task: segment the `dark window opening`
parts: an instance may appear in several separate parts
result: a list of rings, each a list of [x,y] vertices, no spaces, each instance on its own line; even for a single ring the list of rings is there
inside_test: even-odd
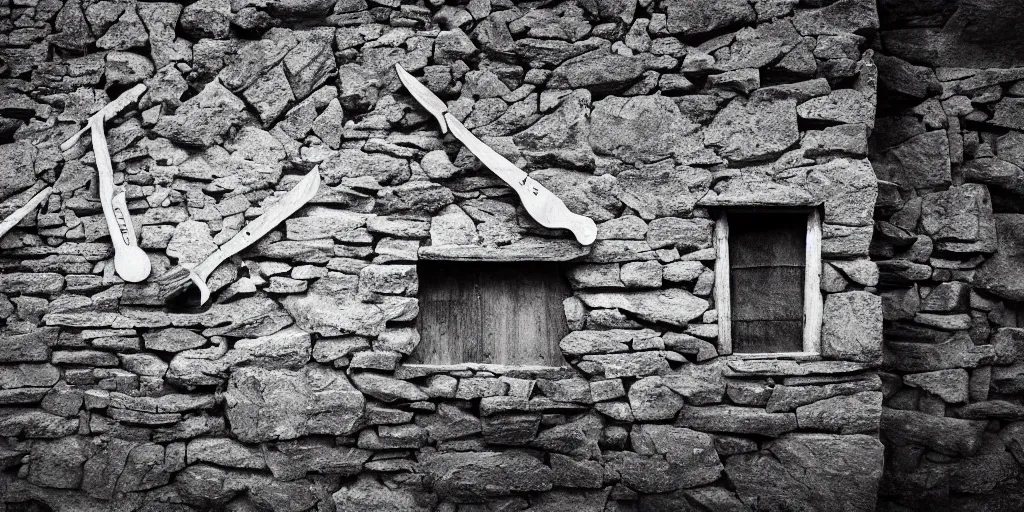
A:
[[[730,306],[732,318],[733,351],[737,353],[801,352],[803,347],[805,249],[808,215],[799,213],[758,213],[729,213]]]
[[[422,340],[411,357],[411,363],[436,364],[483,363],[518,365],[562,366],[564,361],[558,344],[568,332],[562,301],[572,294],[561,265],[550,263],[520,263],[421,261],[418,266],[420,311],[416,322]]]

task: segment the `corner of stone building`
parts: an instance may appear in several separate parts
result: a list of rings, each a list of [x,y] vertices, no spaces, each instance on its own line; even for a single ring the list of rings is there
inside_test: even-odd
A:
[[[887,509],[1012,510],[1021,507],[1019,431],[1022,414],[1016,344],[1021,335],[1021,229],[1023,225],[1020,146],[1024,121],[1021,112],[1021,35],[1004,22],[1021,16],[1020,6],[1006,2],[960,3],[955,9],[911,8],[882,2],[880,8],[883,24],[878,45],[879,91],[878,117],[871,141],[871,160],[881,181],[871,253],[879,267],[884,326],[882,437],[888,448],[879,504]]]

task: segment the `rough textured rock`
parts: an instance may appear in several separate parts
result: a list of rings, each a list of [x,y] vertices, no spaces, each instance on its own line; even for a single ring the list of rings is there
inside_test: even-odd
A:
[[[737,496],[748,506],[769,509],[782,509],[797,507],[813,510],[821,508],[821,504],[828,503],[831,509],[849,511],[869,510],[874,509],[879,478],[882,471],[882,444],[876,439],[866,435],[790,434],[767,443],[760,452],[729,457],[725,463],[725,472],[736,487]],[[833,463],[838,460],[844,461],[840,466]]]
[[[854,89],[838,89],[825,96],[810,99],[797,107],[797,112],[800,118],[819,121],[826,121],[857,124],[863,124],[869,127],[874,126],[875,111],[874,104],[860,92]]]
[[[996,226],[993,219],[991,202],[987,186],[975,184],[966,184],[946,191],[923,196],[921,219],[923,230],[935,241],[937,249],[957,252],[993,252],[996,248]]]
[[[636,210],[641,217],[648,220],[664,216],[676,216],[689,214],[697,203],[707,192],[711,183],[711,174],[703,169],[686,166],[675,167],[670,164],[660,163],[624,171],[617,176],[622,192],[620,198],[627,206]]]
[[[588,307],[603,308],[617,308],[632,313],[645,320],[653,322],[662,322],[684,327],[690,321],[704,313],[708,307],[708,303],[704,300],[696,297],[682,289],[675,288],[657,291],[647,291],[612,293],[580,293],[580,298]]]
[[[726,382],[722,376],[721,367],[716,364],[708,364],[704,365],[685,365],[675,372],[661,376],[663,385],[680,395],[691,405],[707,405],[721,402],[726,390]]]
[[[641,162],[653,162],[675,155],[684,156],[703,148],[693,134],[697,131],[698,125],[683,116],[676,105],[667,97],[655,96],[617,97],[611,96],[594,103],[590,129],[590,143],[597,154],[615,156],[628,163]]]
[[[821,430],[843,434],[868,433],[872,434],[878,430],[882,403],[882,393],[869,391],[846,396],[841,396],[825,399],[811,404],[798,407],[796,411],[798,424],[801,428],[808,429]]]
[[[384,330],[385,315],[377,305],[361,303],[351,289],[335,294],[320,293],[321,288],[314,285],[306,295],[290,295],[282,299],[283,307],[296,319],[296,324],[306,330],[329,336],[336,336],[346,334],[377,335]]]
[[[523,152],[525,157],[535,164],[584,169],[592,169],[594,165],[594,153],[590,146],[590,118],[591,96],[586,92],[575,92],[562,99],[556,110],[513,137],[513,141]],[[443,176],[446,172],[432,171],[426,164],[430,163],[432,168],[451,165],[446,156],[436,164],[424,157],[424,168],[428,175]]]
[[[632,385],[629,390],[629,405],[632,410],[631,414],[637,419],[642,421],[649,420],[661,420],[674,418],[685,402],[680,396],[665,385],[662,377],[645,377]]]
[[[714,446],[712,436],[689,429],[664,425],[647,425],[638,425],[631,434],[631,446],[637,454],[645,456],[663,455],[671,469],[670,473],[677,488],[688,488],[709,483],[718,479],[723,467]]]
[[[673,0],[664,3],[667,14],[667,27],[670,32],[685,35],[694,35],[713,31],[731,26],[754,21],[756,15],[750,3],[738,0],[731,0],[709,4],[695,0]]]
[[[1021,242],[1024,238],[1024,215],[1014,214],[994,214],[997,239],[997,246],[996,253],[979,267],[976,282],[979,287],[1006,299],[1015,300],[1024,300],[1024,246]]]
[[[900,445],[912,444],[924,446],[944,454],[965,456],[976,454],[982,445],[982,436],[985,426],[984,421],[939,417],[919,412],[883,408],[881,416],[881,433],[889,440]]]
[[[229,2],[222,0],[202,0],[189,5],[183,9],[179,22],[184,30],[191,35],[198,38],[207,37],[217,39],[223,39],[229,36],[231,12],[231,7]]]
[[[544,491],[552,488],[552,473],[550,468],[529,455],[513,452],[479,452],[475,453],[452,453],[438,454],[428,464],[428,471],[434,483],[434,490],[440,497],[457,502],[474,502],[486,499],[508,496],[515,492],[532,491]]]
[[[718,153],[729,160],[736,162],[745,162],[761,160],[776,156],[797,142],[799,138],[796,103],[792,100],[770,101],[759,102],[755,101],[746,102],[736,99],[727,105],[715,118],[704,134],[704,142],[708,145],[718,148]]]
[[[639,77],[644,70],[642,64],[637,59],[615,54],[602,54],[598,50],[567,61],[554,70],[547,85],[558,88],[588,89],[596,93],[610,93],[623,90]]]
[[[344,435],[350,432],[362,415],[365,399],[352,385],[343,373],[330,369],[308,366],[301,370],[265,370],[261,368],[240,368],[233,371],[225,397],[227,405],[227,417],[230,422],[232,433],[245,442],[260,442],[291,439],[312,434]]]
[[[144,341],[146,348],[153,350],[171,352],[179,352],[200,347],[207,343],[206,339],[202,336],[190,330],[179,328],[173,328],[144,334]]]
[[[340,510],[392,510],[396,512],[427,512],[432,509],[411,489],[393,489],[382,484],[374,477],[370,475],[364,475],[359,477],[354,484],[343,487],[332,495],[335,506]]]
[[[948,139],[943,131],[931,131],[913,137],[885,152],[876,162],[879,178],[895,182],[903,188],[924,188],[948,185],[951,181]]]
[[[797,386],[785,385],[777,385],[772,388],[771,393],[766,405],[766,411],[771,412],[783,412],[792,411],[801,406],[810,404],[836,396],[851,395],[868,391],[878,390],[881,384],[878,378],[872,379],[863,379],[846,382],[826,383],[819,385],[801,385]]]
[[[871,224],[878,187],[874,172],[869,162],[865,160],[835,159],[824,164],[808,167],[808,191],[824,201],[824,222],[831,224],[851,226],[865,226]]]
[[[18,142],[16,143],[0,145],[0,158],[14,166],[23,169],[33,169],[36,150],[29,142]],[[5,200],[14,194],[28,188],[36,182],[32,172],[8,172],[0,176],[0,200]]]
[[[885,344],[883,357],[885,365],[899,371],[914,372],[922,372],[958,368],[973,368],[994,358],[994,351],[991,345],[975,346],[966,332],[960,332],[941,342],[925,343],[892,341]]]
[[[859,361],[870,362],[879,361],[882,355],[882,311],[881,300],[878,296],[865,292],[849,292],[838,294],[831,294],[825,299],[821,337],[821,349],[824,356]]]
[[[750,408],[725,405],[716,405],[703,407],[684,407],[677,418],[676,425],[715,432],[754,434],[774,437],[793,430],[797,429],[797,419],[794,414],[786,413],[769,413],[757,408]]]
[[[170,140],[175,143],[186,146],[207,147],[221,141],[229,129],[238,122],[240,114],[245,108],[244,103],[216,80],[206,85],[198,95],[184,102],[174,115],[161,117],[152,131],[157,134]]]
[[[413,384],[406,381],[399,380],[373,373],[366,372],[353,375],[353,382],[360,391],[380,400],[388,402],[400,399],[411,401],[427,399],[428,395]]]
[[[933,394],[950,404],[960,404],[966,402],[968,397],[968,373],[961,368],[905,375],[904,381],[906,385],[920,388]]]

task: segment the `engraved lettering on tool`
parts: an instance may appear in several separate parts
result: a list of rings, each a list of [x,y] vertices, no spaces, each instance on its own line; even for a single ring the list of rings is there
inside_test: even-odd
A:
[[[115,207],[113,212],[120,231],[125,244],[131,244],[129,237],[129,232],[126,220],[124,215],[120,208]]]
[[[527,189],[531,191],[534,195],[538,195],[539,193],[539,189],[535,186],[527,186]],[[530,179],[528,176],[524,176],[524,179],[518,184],[525,186],[526,184]]]

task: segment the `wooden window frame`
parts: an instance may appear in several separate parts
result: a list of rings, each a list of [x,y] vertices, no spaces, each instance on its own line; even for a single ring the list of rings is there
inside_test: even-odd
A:
[[[803,350],[798,352],[741,353],[732,354],[732,328],[729,244],[729,228],[728,213],[733,212],[744,212],[740,209],[732,209],[720,212],[716,217],[713,238],[716,255],[715,266],[715,305],[718,315],[719,334],[718,341],[718,350],[720,355],[733,355],[740,358],[753,359],[788,358],[817,358],[820,354],[820,337],[823,313],[823,297],[820,290],[820,281],[822,269],[821,249],[822,237],[822,219],[820,208],[814,208],[809,211],[800,209],[800,213],[808,213],[805,247]]]

